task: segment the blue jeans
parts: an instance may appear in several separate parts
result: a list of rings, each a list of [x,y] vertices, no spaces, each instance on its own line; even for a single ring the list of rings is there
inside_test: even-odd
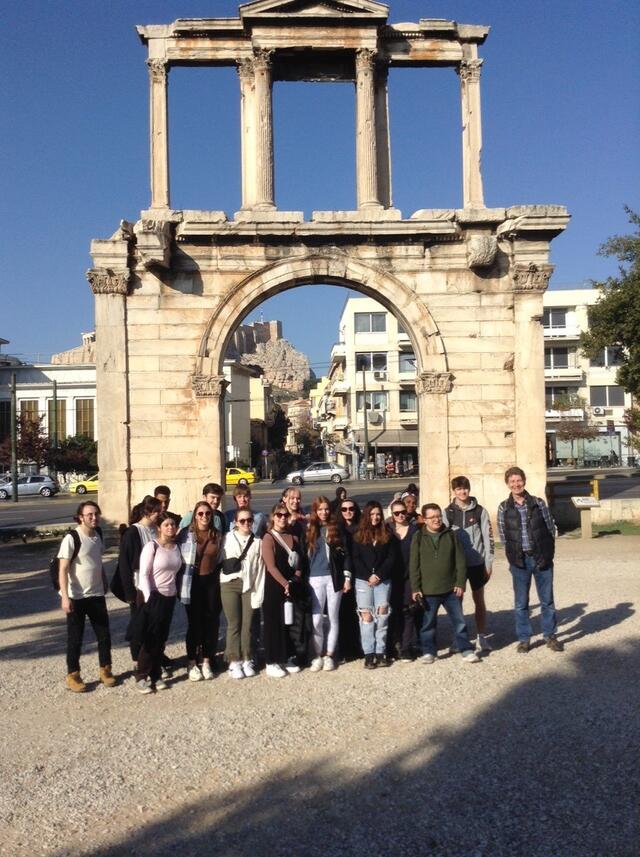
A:
[[[515,621],[517,638],[521,642],[528,642],[532,634],[532,629],[529,614],[529,595],[532,577],[534,578],[541,609],[543,638],[556,634],[557,626],[553,592],[553,568],[538,569],[533,557],[524,555],[525,567],[523,568],[510,564],[510,571],[512,575],[515,603]]]
[[[375,586],[370,586],[365,580],[355,579],[355,591],[360,627],[361,642],[364,655],[376,654],[384,655],[386,651],[386,639],[390,608],[389,604],[390,582],[384,581]],[[364,622],[362,617],[364,612],[369,612],[374,620],[370,622]],[[380,612],[381,608],[387,608],[385,613]]]
[[[436,639],[437,621],[437,614],[440,606],[444,606],[452,626],[455,637],[455,644],[460,652],[474,650],[470,642],[468,632],[463,613],[461,600],[452,592],[441,594],[424,596],[425,611],[420,632],[420,641],[423,654],[430,654],[436,657],[437,651]]]

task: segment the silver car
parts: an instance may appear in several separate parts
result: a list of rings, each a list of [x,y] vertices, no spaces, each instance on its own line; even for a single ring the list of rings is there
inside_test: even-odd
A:
[[[59,492],[59,484],[50,477],[46,475],[36,475],[32,475],[19,477],[17,482],[18,496],[39,495],[46,497],[50,497]],[[12,496],[12,483],[10,479],[0,484],[0,500],[6,500]]]
[[[328,482],[339,483],[349,478],[349,470],[343,467],[327,462],[313,462],[304,469],[291,472],[286,477],[287,481],[293,484],[300,485],[309,482]]]

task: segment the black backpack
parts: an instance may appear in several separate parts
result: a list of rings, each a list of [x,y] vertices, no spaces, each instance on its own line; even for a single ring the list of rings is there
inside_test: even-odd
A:
[[[61,546],[61,542],[55,553],[50,560],[49,565],[49,573],[54,591],[59,592],[60,588],[59,581],[59,559],[57,555]],[[79,553],[81,544],[80,537],[77,530],[73,529],[69,533],[72,537],[74,544],[72,555],[69,561],[70,565],[75,561]],[[102,531],[100,527],[96,527],[96,531],[100,537],[101,541],[103,541]]]

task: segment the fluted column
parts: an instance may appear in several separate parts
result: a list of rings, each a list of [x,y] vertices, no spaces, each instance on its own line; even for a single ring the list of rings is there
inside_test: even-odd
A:
[[[385,208],[391,208],[392,202],[391,165],[388,101],[388,64],[379,62],[376,66],[375,87],[375,107],[376,141],[378,168],[378,189],[380,201]]]
[[[255,198],[254,207],[261,210],[275,208],[274,197],[274,167],[273,144],[272,101],[272,84],[271,75],[272,51],[264,49],[259,49],[254,52],[254,106],[256,151],[255,156]]]
[[[170,208],[169,176],[168,123],[167,96],[168,66],[165,60],[161,58],[152,58],[147,60],[150,78],[150,168],[151,190],[151,208]]]
[[[465,208],[480,208],[484,207],[483,187],[481,169],[482,136],[481,119],[480,87],[481,59],[467,59],[462,61],[458,68],[461,84],[461,99],[463,139],[462,143],[463,163],[463,204]]]
[[[380,207],[378,184],[378,167],[376,137],[375,52],[368,49],[357,49],[356,54],[356,151],[357,197],[358,208]]]
[[[249,209],[254,205],[256,197],[255,190],[256,179],[255,174],[256,153],[255,136],[255,109],[254,105],[255,93],[255,77],[253,60],[247,58],[239,61],[237,65],[240,87],[241,152],[242,209]]]

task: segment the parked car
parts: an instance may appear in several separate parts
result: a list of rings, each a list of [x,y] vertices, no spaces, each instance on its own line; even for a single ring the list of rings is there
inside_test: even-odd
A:
[[[349,478],[349,469],[327,462],[313,462],[303,469],[294,471],[287,474],[286,478],[288,482],[298,485],[310,482],[328,482],[339,483]]]
[[[71,482],[69,485],[69,490],[71,493],[84,494],[88,492],[97,492],[99,489],[99,474],[96,473],[86,479],[75,482]]]
[[[17,481],[18,496],[40,495],[44,497],[50,497],[61,491],[58,482],[49,476],[40,474],[19,477]],[[0,500],[5,500],[11,498],[13,491],[13,483],[10,479],[0,484]]]
[[[260,480],[259,479],[254,471],[237,467],[227,467],[225,471],[225,481],[227,487],[231,486],[252,484]]]

